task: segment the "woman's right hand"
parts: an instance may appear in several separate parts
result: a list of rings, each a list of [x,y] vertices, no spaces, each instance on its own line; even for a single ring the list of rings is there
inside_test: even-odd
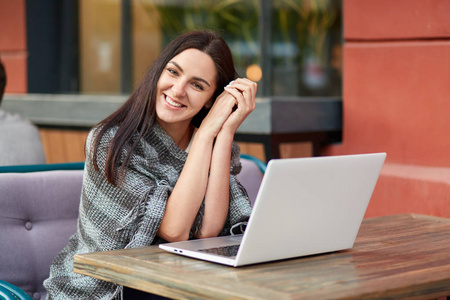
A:
[[[222,127],[221,131],[225,131],[230,134],[234,135],[238,128],[248,115],[254,110],[255,106],[255,102],[257,87],[257,83],[245,78],[241,78],[234,81],[228,85],[224,90],[231,94],[236,99],[236,105],[235,107]]]
[[[203,120],[199,129],[198,133],[205,132],[213,139],[217,136],[223,125],[230,115],[235,107],[237,103],[235,97],[228,92],[224,90],[217,98],[207,115]]]
[[[255,106],[255,100],[257,84],[245,78],[239,78],[229,84],[223,92],[219,95],[214,104],[200,126],[199,130],[206,131],[214,138],[216,137],[225,124],[233,135],[239,126],[243,121],[253,110]]]

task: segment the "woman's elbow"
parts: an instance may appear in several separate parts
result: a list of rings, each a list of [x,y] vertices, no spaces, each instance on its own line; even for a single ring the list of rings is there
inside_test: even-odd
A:
[[[195,235],[196,238],[198,239],[202,239],[216,237],[220,234],[220,229],[219,231],[215,230],[201,230],[201,232],[197,232]]]
[[[171,230],[161,230],[161,227],[158,231],[157,235],[168,242],[176,242],[185,241],[189,239],[189,232],[183,232]]]

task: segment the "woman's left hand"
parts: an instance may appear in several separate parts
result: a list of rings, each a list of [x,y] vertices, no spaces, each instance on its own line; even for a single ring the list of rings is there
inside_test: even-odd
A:
[[[255,101],[257,88],[257,84],[249,79],[243,78],[239,78],[230,83],[226,88],[225,86],[225,91],[232,95],[236,100],[236,105],[232,112],[224,123],[221,130],[230,131],[233,135],[238,128],[248,115],[254,110],[255,106]]]

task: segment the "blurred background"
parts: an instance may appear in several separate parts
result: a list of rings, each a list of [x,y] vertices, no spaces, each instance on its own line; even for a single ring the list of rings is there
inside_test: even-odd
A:
[[[173,38],[186,30],[197,29],[212,29],[218,31],[230,46],[238,73],[258,82],[258,97],[285,97],[297,99],[301,97],[332,97],[340,99],[342,92],[342,3],[337,0],[304,0],[300,1],[284,0],[269,1],[255,0],[57,0],[20,0],[14,1],[0,0],[3,28],[1,45],[11,46],[17,50],[22,70],[9,66],[7,48],[1,53],[7,65],[9,76],[23,76],[18,80],[9,80],[7,93],[84,95],[125,95],[121,98],[110,97],[110,101],[121,101],[129,94],[164,46]],[[42,120],[50,118],[43,111],[40,117],[30,115],[30,119],[40,119],[41,132],[49,163],[64,160],[79,160],[79,157],[56,157],[64,155],[60,150],[64,145],[57,142],[57,134],[70,134],[70,138],[80,135],[82,141],[86,133],[54,131],[63,125],[83,131],[102,119],[108,109],[90,107],[89,111],[99,116],[92,116],[91,122],[73,122],[66,124]],[[285,157],[298,155],[303,156],[312,154],[312,145],[307,141],[300,141],[287,147],[279,145]],[[261,143],[242,143],[242,150],[253,154],[263,160],[271,157],[266,157]],[[95,101],[101,97],[65,97],[66,101]],[[59,100],[64,97],[35,96],[41,101]],[[21,108],[14,108],[24,115]],[[74,108],[68,110],[81,109],[74,104]],[[60,120],[72,117],[61,116]],[[42,104],[37,110],[44,108]]]
[[[26,33],[28,57],[27,93],[83,93],[110,94],[129,93],[165,45],[176,36],[187,30],[205,28],[212,29],[220,32],[231,48],[237,69],[241,76],[249,75],[254,81],[261,81],[263,73],[268,81],[262,81],[264,88],[259,90],[260,96],[341,96],[341,48],[342,42],[341,1],[319,0],[304,0],[300,1],[284,0],[269,1],[251,0],[54,0],[34,1],[24,1],[26,13]],[[271,73],[262,72],[262,68],[267,68]]]
[[[386,151],[388,155],[366,216],[412,212],[450,217],[450,118],[450,0],[272,0],[39,0],[0,0],[0,57],[6,68],[8,79],[5,96],[1,108],[28,118],[38,127],[48,163],[84,160],[84,141],[89,129],[121,104],[166,43],[176,35],[188,29],[207,28],[220,31],[230,46],[239,73],[258,82],[258,103],[254,115],[237,136],[243,152],[253,155],[264,161],[276,157],[298,157],[316,155],[335,155]]]

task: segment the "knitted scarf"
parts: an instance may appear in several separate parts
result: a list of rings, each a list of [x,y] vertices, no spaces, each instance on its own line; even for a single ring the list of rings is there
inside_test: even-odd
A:
[[[79,212],[77,231],[70,239],[68,244],[55,258],[50,269],[50,277],[43,283],[49,293],[47,299],[120,299],[122,287],[117,285],[82,275],[73,272],[73,255],[78,254],[146,246],[163,242],[156,234],[164,214],[167,199],[176,183],[187,158],[187,153],[177,146],[167,133],[156,123],[152,128],[150,134],[141,140],[131,155],[130,163],[121,184],[113,185],[106,180],[105,173],[106,156],[112,139],[117,131],[116,127],[105,132],[101,138],[97,154],[98,172],[94,170],[92,159],[93,142],[96,136],[96,129],[92,130],[87,138],[86,149],[87,154]],[[231,159],[230,178],[230,198],[229,213],[221,235],[229,234],[230,228],[234,225],[248,220],[251,210],[247,193],[236,177],[240,170],[239,147],[233,142]],[[201,230],[202,213],[204,208],[202,204],[189,236],[193,237],[196,230]],[[124,158],[129,147],[125,147],[121,157]]]

